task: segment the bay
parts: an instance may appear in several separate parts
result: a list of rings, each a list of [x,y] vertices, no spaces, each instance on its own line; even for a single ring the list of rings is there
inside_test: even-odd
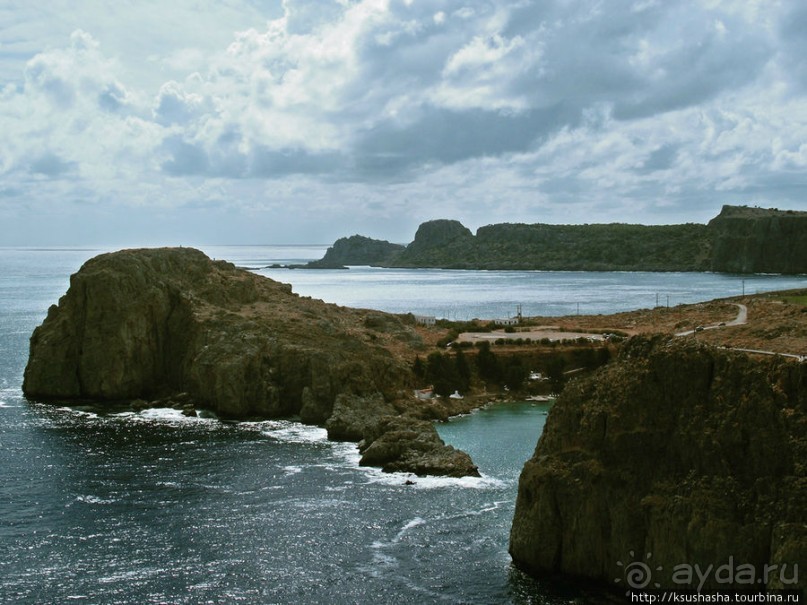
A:
[[[566,588],[534,581],[513,568],[506,550],[519,472],[542,432],[547,406],[527,403],[491,407],[438,426],[443,439],[471,453],[484,473],[482,479],[415,479],[359,467],[355,445],[329,442],[322,429],[285,420],[227,426],[210,419],[187,419],[170,410],[104,416],[24,401],[21,386],[31,332],[68,287],[70,274],[103,249],[0,249],[0,548],[0,602],[19,603],[566,603],[570,594]],[[296,292],[339,304],[460,319],[509,315],[522,303],[525,315],[582,312],[608,312],[655,305],[656,294],[674,304],[736,294],[744,283],[747,292],[804,286],[804,277],[685,274],[489,272],[355,268],[345,271],[265,269],[273,263],[298,263],[323,256],[324,246],[204,247],[207,253],[292,284]]]

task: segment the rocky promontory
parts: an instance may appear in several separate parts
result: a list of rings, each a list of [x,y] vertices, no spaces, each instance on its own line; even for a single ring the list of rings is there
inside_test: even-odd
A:
[[[712,271],[742,273],[783,273],[790,274],[807,273],[807,212],[798,212],[790,210],[766,209],[748,207],[724,206],[720,214],[709,222],[708,226],[712,239]]]
[[[392,261],[405,247],[399,244],[394,244],[387,241],[373,239],[359,235],[352,236],[338,239],[326,252],[322,259],[305,264],[301,268],[343,268],[347,265],[383,265]]]
[[[522,471],[509,548],[516,565],[535,574],[567,574],[604,582],[620,588],[804,588],[803,567],[807,554],[807,364],[775,358],[760,359],[703,344],[695,338],[635,337],[624,345],[618,361],[568,386],[553,408],[535,452]],[[694,575],[695,564],[709,573]]]
[[[621,223],[572,225],[503,223],[480,227],[475,234],[457,221],[441,219],[428,221],[420,225],[412,242],[408,246],[394,248],[387,242],[354,236],[337,241],[323,259],[307,264],[312,268],[342,268],[346,265],[366,264],[389,267],[500,270],[660,271],[710,271],[740,273],[807,273],[807,212],[726,205],[708,225],[693,223],[670,225],[642,225]]]
[[[22,392],[30,399],[63,403],[96,402],[100,404],[130,402],[136,410],[152,403],[173,402],[189,413],[201,407],[229,419],[298,417],[304,422],[329,426],[333,438],[379,440],[382,423],[392,417],[422,436],[413,442],[408,434],[397,440],[402,470],[455,475],[479,474],[469,457],[443,444],[431,423],[420,422],[422,404],[411,397],[412,378],[409,358],[421,342],[417,331],[398,316],[371,311],[345,308],[293,294],[290,287],[187,248],[125,250],[92,258],[71,278],[69,289],[33,334]]]

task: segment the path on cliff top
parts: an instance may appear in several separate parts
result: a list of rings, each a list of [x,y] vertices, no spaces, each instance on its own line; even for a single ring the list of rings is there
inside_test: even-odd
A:
[[[739,303],[734,303],[738,308],[738,314],[735,319],[729,322],[707,326],[700,327],[695,329],[679,333],[675,333],[677,337],[689,336],[699,331],[715,329],[732,326],[743,325],[747,323],[748,313],[747,306]],[[795,353],[782,353],[773,351],[732,347],[732,350],[754,354],[778,356],[789,358],[793,358],[802,361],[807,360],[807,355]]]
[[[699,326],[692,330],[676,333],[675,336],[679,337],[688,336],[700,331],[707,330],[718,329],[724,327],[743,325],[747,323],[748,312],[746,304],[734,303],[738,308],[738,313],[734,320],[727,322],[723,322],[707,326]]]

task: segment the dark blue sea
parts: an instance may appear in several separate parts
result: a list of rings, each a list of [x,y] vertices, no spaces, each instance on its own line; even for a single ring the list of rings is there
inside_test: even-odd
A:
[[[359,467],[354,444],[327,442],[324,430],[287,420],[227,425],[212,419],[184,417],[170,410],[98,415],[90,411],[31,403],[22,399],[21,386],[31,332],[67,288],[69,275],[101,250],[0,249],[0,603],[212,603],[567,603],[579,593],[567,587],[534,581],[512,567],[506,547],[520,469],[533,450],[549,409],[546,404],[518,403],[496,405],[438,426],[443,439],[470,453],[483,473],[482,479],[415,479]],[[458,318],[495,317],[511,313],[515,304],[523,304],[526,314],[580,312],[606,312],[648,306],[671,295],[675,304],[752,291],[805,286],[803,278],[717,276],[712,274],[663,274],[415,271],[356,268],[341,272],[261,269],[275,262],[296,262],[322,256],[323,247],[230,247],[205,249],[210,254],[293,284],[296,291],[337,303]],[[578,602],[597,601],[590,593]]]

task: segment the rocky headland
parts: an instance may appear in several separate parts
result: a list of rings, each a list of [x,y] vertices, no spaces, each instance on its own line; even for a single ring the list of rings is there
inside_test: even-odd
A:
[[[331,438],[362,442],[363,463],[381,465],[384,469],[453,476],[479,475],[469,456],[443,444],[429,419],[444,418],[447,412],[440,405],[419,401],[412,394],[411,359],[422,346],[420,334],[402,317],[373,311],[344,308],[292,294],[291,287],[240,269],[227,262],[211,260],[201,252],[188,248],[126,250],[102,255],[88,261],[71,279],[68,291],[32,335],[22,391],[31,400],[65,403],[130,404],[133,409],[171,405],[193,415],[195,409],[207,409],[226,419],[298,417],[304,422],[327,426]]]
[[[803,572],[807,549],[807,364],[772,357],[755,357],[702,343],[695,337],[637,336],[624,343],[618,360],[586,378],[570,383],[553,408],[534,454],[522,469],[509,549],[517,566],[537,575],[563,574],[587,578],[625,590],[632,588],[803,588],[805,584]],[[692,569],[710,570],[702,580]],[[642,577],[627,576],[641,566]]]
[[[713,271],[737,273],[779,273],[792,274],[807,273],[807,212],[769,210],[740,206],[725,206],[719,215],[709,222],[708,227],[711,238],[711,267]]]
[[[807,212],[727,205],[707,224],[692,223],[675,225],[597,224],[572,225],[532,224],[495,224],[479,228],[475,234],[456,220],[431,220],[420,225],[412,242],[405,247],[360,236],[339,239],[327,252],[323,259],[308,264],[309,268],[342,268],[347,265],[370,265],[390,267],[467,269],[623,271],[709,271],[739,273],[761,272],[790,274],[807,273]]]
[[[358,235],[338,239],[326,252],[323,258],[301,266],[300,268],[314,268],[339,269],[346,268],[346,265],[368,265],[377,266],[392,262],[397,255],[404,250],[405,246],[382,240],[378,240]]]

